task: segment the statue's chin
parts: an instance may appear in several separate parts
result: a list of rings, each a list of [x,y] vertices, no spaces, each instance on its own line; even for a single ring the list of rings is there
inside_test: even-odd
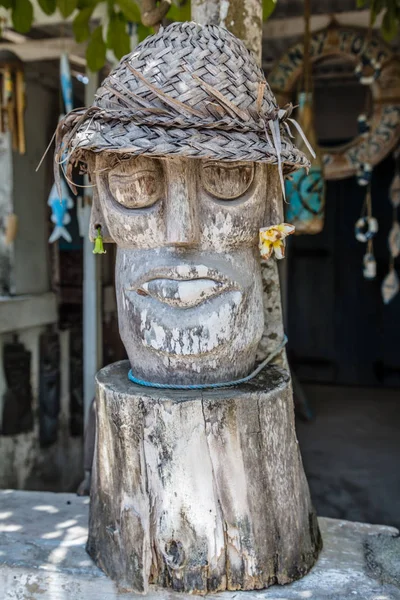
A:
[[[135,298],[136,302],[130,302],[133,315],[132,321],[139,325],[141,345],[157,354],[173,356],[198,356],[215,352],[218,348],[222,348],[228,343],[234,347],[237,335],[242,329],[241,325],[245,325],[246,317],[242,308],[243,304],[243,293],[237,290],[226,290],[192,306],[188,302],[185,307],[171,304],[170,299],[164,304],[153,298]]]
[[[122,338],[125,345],[134,375],[140,379],[161,383],[180,384],[210,383],[235,380],[250,373],[254,367],[257,346],[262,332],[262,321],[254,317],[260,312],[252,309],[245,294],[237,291],[228,291],[192,308],[180,309],[166,304],[162,310],[157,310],[154,300],[149,301],[148,306],[140,311],[140,320],[132,307],[123,315],[130,320],[125,322],[128,327],[121,327],[124,334]]]

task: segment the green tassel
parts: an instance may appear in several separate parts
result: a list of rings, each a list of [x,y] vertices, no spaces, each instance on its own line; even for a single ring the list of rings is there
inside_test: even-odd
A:
[[[94,241],[94,246],[93,253],[96,254],[105,254],[106,252],[104,249],[103,243],[103,239],[101,233],[101,227],[97,227],[97,235]]]

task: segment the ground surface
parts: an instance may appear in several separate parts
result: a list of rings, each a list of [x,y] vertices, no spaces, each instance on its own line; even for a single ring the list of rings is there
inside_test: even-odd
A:
[[[47,492],[0,491],[0,600],[139,600],[142,596],[130,593],[118,594],[114,585],[90,560],[84,549],[87,534],[88,500],[71,494],[54,494]],[[326,600],[400,600],[400,588],[395,584],[399,565],[399,556],[397,531],[389,527],[375,526],[322,518],[320,524],[324,542],[324,549],[317,564],[305,578],[289,586],[272,588],[257,592],[229,592],[208,596],[209,599],[230,600],[299,600],[303,599]],[[148,597],[151,600],[187,600],[188,596],[152,589]]]
[[[372,523],[389,525],[400,528],[400,441],[399,437],[400,423],[400,390],[316,385],[303,385],[315,416],[314,422],[308,423],[297,420],[296,427],[306,473],[317,514],[329,517]]]

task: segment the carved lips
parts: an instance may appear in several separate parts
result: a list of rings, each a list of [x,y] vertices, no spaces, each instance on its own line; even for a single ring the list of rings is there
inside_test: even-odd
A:
[[[238,289],[238,285],[233,283],[214,271],[204,266],[194,267],[186,265],[151,273],[146,280],[137,285],[131,290],[142,296],[149,296],[160,302],[175,308],[192,308],[204,302],[209,299],[213,298],[233,289]]]

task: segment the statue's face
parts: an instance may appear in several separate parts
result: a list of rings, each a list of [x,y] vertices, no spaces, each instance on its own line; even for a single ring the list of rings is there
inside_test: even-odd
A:
[[[102,212],[111,236],[118,246],[116,272],[116,285],[120,333],[135,375],[140,378],[163,383],[190,383],[227,381],[248,374],[254,366],[256,350],[263,331],[262,289],[258,249],[258,234],[264,220],[268,171],[265,165],[241,162],[230,163],[193,159],[172,158],[158,159],[139,157],[112,163],[109,155],[102,153],[96,157],[96,182]]]

